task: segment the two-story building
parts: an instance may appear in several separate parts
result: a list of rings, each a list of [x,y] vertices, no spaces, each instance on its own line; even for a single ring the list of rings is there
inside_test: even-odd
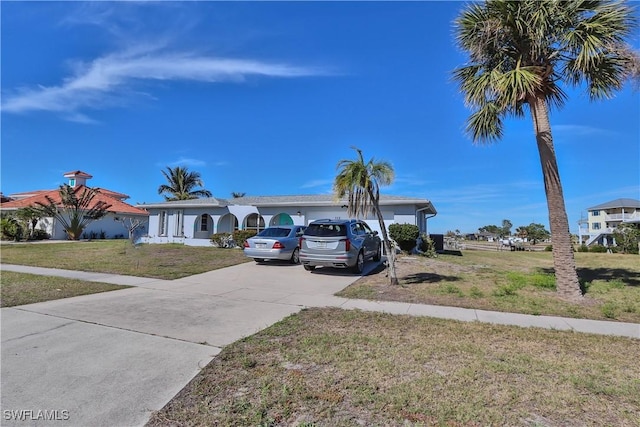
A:
[[[212,244],[210,238],[212,234],[240,230],[261,230],[268,226],[285,224],[308,225],[312,220],[329,218],[334,219],[347,218],[347,200],[334,200],[332,194],[319,195],[275,196],[244,197],[227,200],[213,197],[209,198],[141,204],[136,206],[149,212],[149,220],[148,235],[141,238],[144,243],[178,243],[194,246],[208,246]],[[394,223],[407,223],[417,225],[422,233],[427,233],[427,219],[436,215],[436,210],[431,202],[426,199],[386,195],[381,195],[379,201],[386,227]],[[364,219],[373,230],[381,231],[376,217],[370,216]]]
[[[613,237],[613,233],[618,225],[625,222],[632,223],[640,222],[640,200],[624,198],[621,198],[591,207],[587,209],[587,218],[584,218],[579,221],[579,244],[585,243],[587,246],[598,244],[606,246],[615,245],[615,241]]]

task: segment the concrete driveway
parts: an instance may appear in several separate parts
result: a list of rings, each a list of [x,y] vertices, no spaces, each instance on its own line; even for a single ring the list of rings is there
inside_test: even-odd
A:
[[[172,281],[147,279],[141,280],[105,275],[104,282],[136,285],[130,289],[1,309],[2,350],[1,381],[2,425],[115,426],[143,425],[153,411],[161,408],[181,389],[226,345],[256,332],[307,306],[339,306],[341,299],[331,296],[358,278],[340,270],[318,269],[312,275],[300,266],[271,263],[261,265],[247,263]],[[375,267],[374,263],[367,263],[368,271]]]

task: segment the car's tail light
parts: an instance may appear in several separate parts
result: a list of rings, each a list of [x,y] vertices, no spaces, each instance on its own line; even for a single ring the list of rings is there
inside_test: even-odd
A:
[[[281,242],[277,241],[273,244],[273,249],[284,249],[285,247]]]
[[[245,240],[243,244],[244,249],[245,248],[249,248],[250,246],[248,242],[248,241]]]
[[[303,237],[300,237],[299,242],[299,247],[302,248],[304,239]]]
[[[345,242],[345,252],[348,252],[350,250],[350,246],[351,244],[349,239],[342,239],[341,241]]]

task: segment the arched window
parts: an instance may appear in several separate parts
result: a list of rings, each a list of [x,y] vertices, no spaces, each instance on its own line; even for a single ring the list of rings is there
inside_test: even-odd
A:
[[[272,218],[270,222],[271,227],[272,226],[281,225],[292,225],[294,224],[293,220],[289,214],[285,213],[279,213]]]
[[[233,214],[229,213],[221,217],[218,222],[217,231],[219,233],[226,232],[231,233],[236,230],[238,230],[238,219]]]
[[[202,214],[200,220],[200,231],[209,231],[209,218],[208,214]]]
[[[257,232],[265,228],[264,218],[256,213],[254,213],[249,215],[245,218],[244,225],[243,229],[248,230],[254,230]]]

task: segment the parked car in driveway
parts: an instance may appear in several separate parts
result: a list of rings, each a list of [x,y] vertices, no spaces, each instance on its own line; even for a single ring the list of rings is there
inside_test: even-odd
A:
[[[318,266],[324,266],[340,268],[350,268],[354,272],[358,274],[362,273],[366,260],[371,259],[378,262],[381,258],[382,248],[381,240],[377,231],[373,231],[364,221],[352,219],[345,219],[337,220],[325,219],[313,221],[308,226],[300,240],[300,261],[306,270],[312,271]]]
[[[243,245],[244,254],[259,263],[268,260],[288,260],[294,264],[299,264],[299,240],[303,233],[306,227],[301,225],[279,225],[266,228],[254,236],[246,240]]]

